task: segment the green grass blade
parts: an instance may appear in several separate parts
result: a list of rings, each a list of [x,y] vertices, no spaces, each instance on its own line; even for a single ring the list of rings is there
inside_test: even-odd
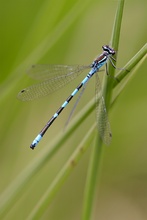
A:
[[[91,161],[88,174],[87,176],[87,180],[85,190],[84,204],[83,209],[83,213],[82,220],[90,220],[92,217],[93,206],[95,197],[95,194],[97,186],[97,181],[99,177],[100,180],[100,174],[102,165],[103,155],[103,149],[102,142],[100,138],[100,136],[98,136],[95,144],[93,148],[93,152],[91,156]],[[114,23],[114,28],[113,28],[111,44],[116,49],[118,48],[120,32],[121,25],[122,19],[122,15],[123,11],[124,1],[119,1],[116,16]],[[105,78],[102,89],[103,96],[105,99],[106,105],[108,111],[109,108],[113,86],[113,81],[108,79],[109,78],[105,76]],[[110,65],[109,64],[108,70],[110,75],[114,76],[115,69]],[[100,119],[101,121],[103,117],[101,115]],[[102,123],[100,120],[98,123]]]

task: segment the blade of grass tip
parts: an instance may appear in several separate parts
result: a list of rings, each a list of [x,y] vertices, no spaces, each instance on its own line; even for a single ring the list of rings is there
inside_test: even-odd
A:
[[[95,145],[94,145],[89,167],[86,184],[85,189],[84,199],[83,208],[82,220],[90,220],[91,218],[94,201],[95,197],[95,193],[97,185],[96,182],[98,181],[98,177],[100,177],[100,175],[102,164],[103,157],[104,153],[104,149],[102,146],[102,142],[99,135],[98,135],[96,139]],[[112,38],[111,42],[113,47],[118,48],[120,32],[122,18],[124,2],[123,0],[118,2],[117,12],[115,17],[114,26],[112,34]],[[111,79],[110,82],[109,86],[108,84],[108,77],[105,77],[102,89],[102,93],[105,99],[107,108],[107,110],[110,102],[113,85],[113,81]],[[108,70],[110,75],[114,77],[114,71],[115,71],[113,67],[109,65]],[[103,117],[100,117],[100,120],[102,120]]]
[[[65,181],[71,173],[72,171],[81,159],[83,155],[90,145],[95,135],[95,134],[93,131],[95,127],[95,123],[89,130],[86,134],[86,135],[81,142],[75,151],[71,156],[67,162],[64,166],[60,171],[52,183],[46,191],[42,197],[38,202],[35,207],[30,214],[27,219],[28,220],[36,219],[40,219],[41,217],[44,213],[47,208],[57,192],[62,186]]]

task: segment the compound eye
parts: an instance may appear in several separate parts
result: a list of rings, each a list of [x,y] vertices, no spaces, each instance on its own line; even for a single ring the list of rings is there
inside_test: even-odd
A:
[[[103,45],[102,48],[103,50],[108,51],[108,46],[107,45]]]
[[[103,45],[105,46],[101,46],[103,47],[101,48],[109,54],[114,55],[115,54],[115,50],[107,45]]]
[[[111,47],[111,50],[109,47],[109,53],[113,55],[115,55],[115,49],[114,51]]]

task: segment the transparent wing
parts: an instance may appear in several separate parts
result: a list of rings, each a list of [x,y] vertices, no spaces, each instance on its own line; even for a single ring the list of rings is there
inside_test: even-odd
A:
[[[40,98],[44,96],[48,95],[53,92],[64,86],[68,83],[74,79],[84,70],[90,68],[90,66],[81,66],[73,65],[75,66],[55,65],[35,65],[37,66],[32,66],[32,69],[29,70],[28,74],[33,78],[40,80],[45,80],[40,83],[35,84],[20,91],[17,96],[18,98],[19,99],[23,101],[29,101]]]
[[[96,76],[96,112],[97,124],[100,135],[103,141],[106,145],[109,145],[111,141],[112,137],[112,135],[107,113],[104,99],[101,92],[101,87],[99,77],[97,73],[95,74]]]
[[[76,74],[73,73],[78,73],[87,68],[90,68],[90,66],[80,65],[60,65],[42,64],[43,65],[38,64],[36,65],[32,65],[32,66],[27,72],[28,75],[33,78],[38,80],[42,80],[42,81],[51,79],[56,80],[61,77],[67,77],[73,75],[72,77],[76,78]]]

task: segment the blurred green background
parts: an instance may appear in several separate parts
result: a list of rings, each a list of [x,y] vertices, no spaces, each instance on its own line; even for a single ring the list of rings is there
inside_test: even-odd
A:
[[[73,106],[73,101],[50,129],[34,152],[29,149],[29,145],[40,130],[78,83],[79,78],[64,89],[48,97],[32,102],[20,102],[16,97],[18,92],[33,82],[25,73],[29,66],[36,63],[71,64],[90,64],[97,54],[101,53],[101,45],[109,44],[117,5],[117,1],[75,0],[46,1],[38,0],[15,0],[11,1],[0,1],[0,25],[1,29],[0,40],[0,118],[0,191],[1,195],[25,169],[29,165],[41,154],[44,148],[50,148],[50,144],[54,141],[59,133],[64,134],[64,124]],[[147,216],[147,134],[147,91],[146,87],[147,77],[146,71],[147,65],[144,61],[113,107],[109,117],[113,134],[113,139],[110,147],[105,147],[105,153],[100,187],[97,193],[93,219],[110,220],[126,219],[133,220],[145,220]],[[44,165],[21,192],[3,219],[26,219],[70,155],[84,136],[90,125],[94,122],[95,116],[94,112],[73,135],[53,158]],[[41,219],[68,220],[81,219],[83,195],[91,147],[89,147],[79,164],[58,193],[44,215]],[[146,26],[146,0],[137,1],[131,0],[125,3],[118,56],[117,66],[123,67],[146,42],[147,31]],[[75,114],[94,96],[93,80],[88,86],[79,104]]]

